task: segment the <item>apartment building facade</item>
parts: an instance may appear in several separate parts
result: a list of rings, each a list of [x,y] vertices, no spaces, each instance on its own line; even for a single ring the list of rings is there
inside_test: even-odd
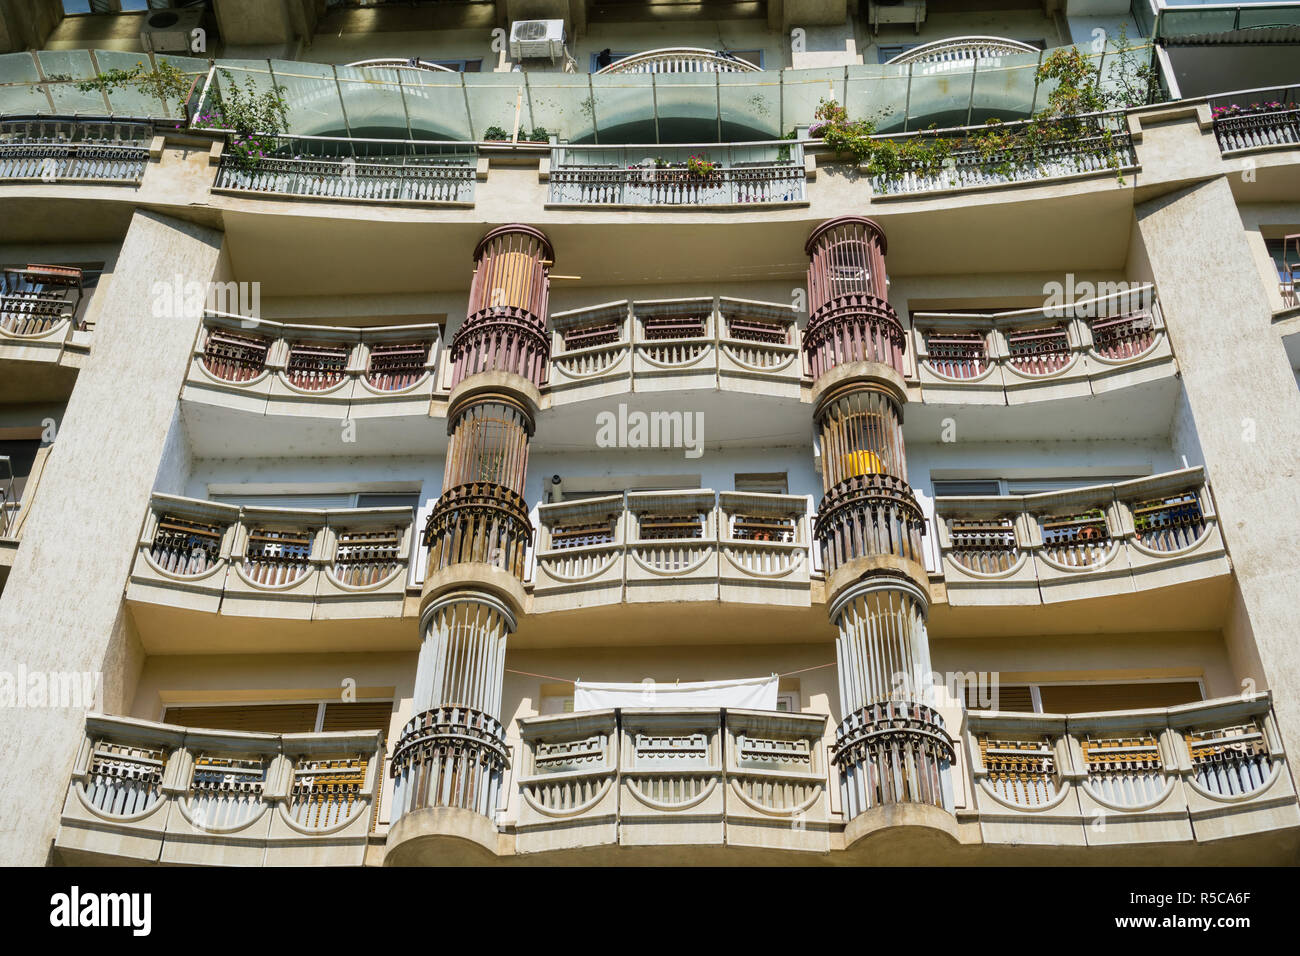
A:
[[[1300,853],[1300,812],[1289,754],[1300,752],[1300,658],[1293,640],[1300,530],[1300,310],[1300,107],[1295,4],[869,2],[364,4],[219,0],[199,6],[28,1],[0,10],[0,740],[0,858],[25,865],[976,864],[1293,864]],[[1154,75],[1159,94],[1069,121],[1078,133],[1043,150],[977,145],[988,119],[1017,135],[1055,98],[1042,64],[1063,47],[1076,49],[1103,90]],[[822,101],[835,101],[891,142],[949,142],[943,161],[882,171],[828,142]],[[222,127],[237,102],[280,91],[283,128],[263,135]],[[147,84],[167,64],[183,76],[180,103]]]

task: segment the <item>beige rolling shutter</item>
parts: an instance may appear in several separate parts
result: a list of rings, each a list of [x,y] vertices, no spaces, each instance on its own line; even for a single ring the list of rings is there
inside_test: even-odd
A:
[[[314,732],[318,709],[318,704],[256,704],[250,705],[188,707],[169,707],[163,717],[164,722],[189,727],[248,732],[283,733]]]
[[[1075,713],[1167,707],[1202,700],[1201,687],[1196,681],[1181,682],[1150,682],[1119,684],[1093,683],[1039,686],[1043,711],[1047,713]]]
[[[1001,685],[997,688],[996,701],[993,705],[987,705],[979,698],[989,699],[992,693],[991,689],[968,686],[964,689],[967,710],[991,710],[1032,713],[1034,710],[1031,689],[1028,685]]]
[[[322,731],[382,730],[387,735],[393,708],[391,700],[378,702],[330,703],[326,705],[322,725]]]

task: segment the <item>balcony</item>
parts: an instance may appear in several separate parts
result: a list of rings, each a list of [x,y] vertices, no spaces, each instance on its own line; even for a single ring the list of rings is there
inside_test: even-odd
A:
[[[551,369],[549,389],[553,404],[590,400],[618,394],[688,388],[714,389],[799,399],[803,376],[797,315],[792,306],[724,297],[687,299],[620,301],[551,315]]]
[[[1192,849],[1200,862],[1288,859],[1300,837],[1300,809],[1267,692],[1165,708],[1071,715],[969,712],[945,776],[942,810],[911,793],[905,802],[872,806],[846,825],[843,802],[852,792],[829,757],[825,715],[710,708],[626,708],[520,718],[510,780],[503,785],[496,827],[476,813],[444,811],[426,827],[392,831],[386,863],[469,862],[464,849],[473,843],[473,862],[680,862],[684,851],[696,862],[773,861],[753,851],[781,852],[786,862],[898,863],[1024,863],[1044,859],[1033,847],[1051,846],[1074,862],[1122,863],[1156,842]],[[879,799],[895,781],[883,777],[867,788],[868,799]],[[916,733],[905,745],[925,747],[927,736]],[[909,718],[900,714],[894,726],[911,730]]]
[[[690,209],[748,206],[783,206],[807,204],[803,145],[797,141],[724,145],[677,146],[555,146],[550,157],[548,205],[564,207],[639,207]]]
[[[73,368],[81,368],[89,352],[91,334],[77,314],[83,298],[81,269],[73,267],[46,265],[29,265],[24,269],[5,269],[0,277],[0,362],[12,361],[50,363]]]
[[[1290,87],[1246,91],[1209,98],[1214,131],[1221,153],[1225,155],[1281,148],[1300,148],[1300,103],[1297,98],[1300,87]]]
[[[830,849],[825,751],[822,741],[826,718],[820,715],[709,709],[674,711],[627,708],[529,719],[519,721],[524,753],[518,781],[520,797],[515,851],[521,854],[603,845],[636,846],[683,845],[756,847],[825,853]]]
[[[1083,130],[1065,140],[1035,148],[1013,146],[991,154],[983,154],[966,140],[968,134],[984,128],[974,127],[912,133],[889,137],[897,140],[909,137],[944,137],[954,141],[952,152],[937,171],[929,172],[916,166],[893,175],[876,175],[871,178],[872,195],[879,199],[920,196],[959,190],[1000,187],[1013,184],[1060,181],[1100,175],[1121,175],[1138,168],[1137,158],[1125,113],[1118,112],[1079,117]],[[1025,121],[1003,123],[998,130],[1011,133],[1026,126]]]
[[[472,206],[478,173],[477,151],[473,144],[428,141],[282,136],[265,137],[264,155],[254,158],[235,154],[228,143],[222,152],[213,189],[217,192],[369,203]]]
[[[198,336],[181,399],[262,415],[323,418],[334,422],[389,416],[427,417],[435,388],[442,333],[438,325],[351,328],[284,324],[223,313],[206,313]]]
[[[1176,366],[1153,285],[1145,285],[1102,297],[1046,308],[985,314],[916,312],[910,316],[917,377],[925,403],[1010,405],[1094,395],[1173,376]]]
[[[127,589],[128,600],[226,616],[319,621],[402,616],[412,547],[413,514],[409,508],[296,510],[249,507],[154,494]]]
[[[0,121],[0,184],[17,182],[139,184],[148,161],[153,132],[150,124],[141,122],[30,118]]]
[[[540,528],[533,583],[534,609],[539,612],[627,602],[724,601],[798,607],[810,607],[808,499],[798,496],[702,491],[640,492],[538,506]]]
[[[935,499],[935,517],[949,604],[954,606],[1034,605],[1135,592],[1227,575],[1230,570],[1211,496],[1202,468],[1189,469],[1107,485],[1030,495],[1001,497],[942,497]]]
[[[72,865],[160,863],[166,865],[287,866],[362,866],[381,794],[384,759],[383,731],[275,735],[194,729],[92,713],[86,717],[85,735],[71,775],[54,849],[61,860]]]
[[[1207,844],[1250,834],[1292,829],[1300,825],[1300,812],[1268,694],[1254,694],[1159,709],[1097,714],[1062,715],[971,712],[967,719],[967,755],[972,772],[974,805],[983,842],[1005,844],[1097,847],[1188,842]]]
[[[594,75],[617,75],[655,73],[679,74],[684,73],[738,73],[761,72],[761,68],[745,60],[725,52],[699,48],[677,47],[647,51],[622,58],[598,70]]]

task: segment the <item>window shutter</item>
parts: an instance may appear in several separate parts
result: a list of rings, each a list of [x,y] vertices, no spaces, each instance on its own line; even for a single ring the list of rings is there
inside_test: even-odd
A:
[[[1167,707],[1202,700],[1199,683],[1188,681],[1184,682],[1150,682],[1121,684],[1089,683],[1039,686],[1044,713],[1075,713]]]
[[[284,733],[303,733],[315,731],[318,704],[255,704],[231,706],[168,707],[164,715],[164,722],[188,727],[245,732]]]
[[[338,702],[326,704],[321,730],[327,732],[381,730],[387,736],[393,709],[392,701],[359,702]]]

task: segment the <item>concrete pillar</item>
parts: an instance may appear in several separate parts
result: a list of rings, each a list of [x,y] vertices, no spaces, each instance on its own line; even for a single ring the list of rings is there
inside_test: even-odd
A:
[[[1296,610],[1300,605],[1300,585],[1291,566],[1300,549],[1300,393],[1282,344],[1272,326],[1268,293],[1256,266],[1228,180],[1220,177],[1138,205],[1135,212],[1143,252],[1157,286],[1237,582],[1224,635],[1235,660],[1251,666],[1250,643],[1256,646],[1263,679],[1272,690],[1283,738],[1292,757],[1300,753],[1300,646],[1296,639]]]
[[[4,686],[4,675],[96,672],[102,675],[102,706],[123,706],[122,692],[133,684],[142,656],[123,602],[123,593],[202,312],[199,297],[156,311],[155,283],[209,283],[219,265],[221,233],[150,212],[136,211],[128,229],[96,329],[91,353],[71,396],[0,605],[0,695],[16,689]],[[39,865],[46,862],[91,700],[78,706],[0,706],[0,808],[0,859],[11,865]]]

